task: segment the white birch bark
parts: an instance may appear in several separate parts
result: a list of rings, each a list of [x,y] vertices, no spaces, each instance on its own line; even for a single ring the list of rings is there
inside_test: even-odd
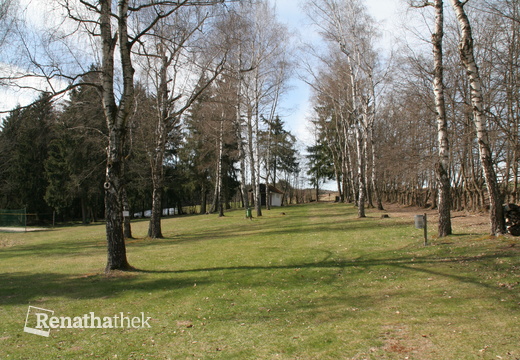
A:
[[[446,115],[444,92],[444,78],[443,49],[444,21],[443,0],[435,0],[435,29],[432,35],[434,62],[434,71],[433,88],[435,100],[437,123],[438,151],[439,159],[436,165],[436,174],[438,186],[438,212],[439,216],[438,231],[438,236],[443,237],[452,234],[451,219],[451,186],[449,174],[449,148],[448,129]]]
[[[474,43],[471,26],[467,15],[464,8],[467,1],[463,2],[459,0],[451,0],[452,6],[455,12],[459,25],[461,33],[461,37],[459,45],[459,50],[462,62],[465,67],[470,84],[471,102],[473,109],[473,121],[475,126],[479,148],[479,152],[482,168],[486,182],[490,209],[491,234],[496,235],[505,233],[505,223],[503,215],[502,201],[500,200],[500,196],[495,169],[494,169],[487,128],[487,120],[484,111],[483,89],[479,71],[474,55]]]
[[[109,143],[107,149],[106,179],[104,184],[105,194],[106,231],[107,239],[107,263],[105,271],[118,270],[127,270],[131,268],[127,261],[123,227],[122,201],[123,179],[123,146],[126,134],[126,126],[130,114],[134,91],[133,76],[134,72],[131,60],[131,48],[128,36],[127,26],[128,12],[128,2],[124,0],[119,1],[117,8],[118,17],[117,22],[117,35],[112,34],[112,4],[110,0],[100,0],[100,24],[102,47],[102,92],[103,104],[108,131]],[[116,100],[114,89],[115,48],[118,41],[123,75],[123,91],[118,107]]]

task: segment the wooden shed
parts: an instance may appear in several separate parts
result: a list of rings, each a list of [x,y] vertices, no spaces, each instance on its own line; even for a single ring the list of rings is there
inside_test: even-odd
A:
[[[284,192],[271,185],[269,185],[268,190],[269,188],[270,202],[271,206],[275,207],[279,207],[282,206],[283,193]],[[266,201],[267,197],[266,190],[266,185],[264,184],[260,184],[261,200],[261,204],[262,206],[266,206]],[[252,188],[250,191],[249,189],[250,199],[250,203],[254,203],[254,193]]]

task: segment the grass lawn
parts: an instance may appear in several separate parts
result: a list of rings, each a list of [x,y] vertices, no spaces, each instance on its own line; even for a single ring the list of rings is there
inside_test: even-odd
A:
[[[133,232],[137,239],[127,241],[128,261],[141,271],[103,275],[106,253],[103,225],[66,227],[47,231],[20,233],[0,233],[0,359],[319,359],[520,359],[520,241],[511,237],[492,238],[467,228],[455,228],[456,235],[432,241],[429,247],[422,246],[422,231],[413,228],[413,217],[381,219],[378,211],[369,211],[366,219],[358,219],[352,205],[321,203],[265,211],[263,217],[245,221],[242,211],[229,212],[225,218],[210,215],[178,217],[162,221],[165,239],[151,240],[145,238],[148,222],[133,222]],[[150,328],[111,328],[101,329],[61,328],[51,329],[49,338],[23,332],[29,305],[55,311],[53,316],[70,318],[93,312],[99,317],[112,317],[121,313],[129,317],[151,317]],[[436,232],[433,224],[430,235]]]

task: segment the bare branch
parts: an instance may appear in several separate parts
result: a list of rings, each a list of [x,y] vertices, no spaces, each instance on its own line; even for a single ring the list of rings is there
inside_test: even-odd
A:
[[[413,8],[418,8],[433,7],[434,5],[434,3],[424,0],[409,0],[408,5]]]

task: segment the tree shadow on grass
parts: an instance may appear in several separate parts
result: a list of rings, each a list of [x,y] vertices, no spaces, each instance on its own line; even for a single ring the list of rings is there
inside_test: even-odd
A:
[[[164,246],[165,242],[175,245],[221,240],[230,240],[242,238],[246,236],[255,235],[264,238],[270,238],[272,239],[290,235],[293,239],[301,239],[303,235],[321,233],[326,237],[326,234],[334,234],[340,231],[344,232],[351,231],[361,236],[365,232],[369,233],[374,232],[374,223],[362,220],[360,221],[337,222],[321,224],[289,224],[272,228],[249,228],[245,226],[239,229],[234,227],[213,229],[209,230],[198,230],[194,229],[188,233],[182,233],[174,235],[168,234],[162,239],[137,239],[130,242],[139,246],[155,246],[159,245]],[[400,227],[404,224],[396,224],[388,226]]]
[[[274,270],[314,268],[339,268],[360,267],[366,269],[373,267],[382,266],[399,267],[421,272],[423,269],[410,267],[412,265],[434,265],[437,263],[449,263],[472,262],[498,259],[495,254],[479,256],[463,256],[445,257],[441,258],[433,256],[429,257],[404,257],[376,259],[366,259],[360,258],[349,260],[330,260],[308,263],[281,265],[259,266],[242,266],[218,267],[200,268],[176,270],[159,270],[135,269],[135,273],[166,274],[178,274],[204,272],[224,271],[245,270]],[[498,257],[503,258],[516,257],[512,254],[505,254]],[[454,274],[454,278],[464,279],[463,277]]]
[[[288,221],[279,221],[286,218],[264,218],[260,221],[251,223],[247,222],[234,224],[236,226],[230,226],[199,230],[192,228],[187,231],[180,232],[163,229],[166,237],[162,239],[137,238],[127,240],[128,247],[153,246],[168,244],[180,245],[181,244],[220,240],[231,240],[243,237],[247,235],[256,235],[269,238],[291,235],[296,239],[306,234],[319,232],[325,234],[337,232],[353,231],[359,234],[365,231],[369,232],[374,230],[374,219],[359,219],[348,216],[341,212],[323,215],[315,215],[321,218],[320,223],[295,223],[290,220],[292,216],[287,217]],[[2,248],[0,252],[0,259],[10,259],[26,255],[55,256],[81,254],[85,251],[103,250],[107,247],[103,237],[98,240],[94,239],[82,240],[75,239],[68,241],[52,242],[36,244],[17,244],[8,248]],[[388,223],[384,227],[399,227],[404,225],[400,222]],[[183,217],[195,217],[202,218],[202,215],[183,215]],[[304,207],[307,205],[294,205],[293,207]],[[339,222],[337,218],[345,218]],[[278,225],[272,226],[276,221]]]
[[[119,274],[107,276],[103,274],[88,274],[81,276],[69,276],[57,273],[33,273],[17,272],[6,274],[0,274],[0,305],[23,304],[29,304],[35,302],[43,302],[50,298],[59,297],[74,299],[85,299],[108,298],[116,297],[125,291],[133,291],[147,293],[162,289],[176,290],[191,287],[196,283],[204,286],[205,280],[198,277],[160,277],[152,279],[142,279],[137,272],[123,272]]]
[[[399,268],[412,272],[419,272],[449,278],[462,283],[469,283],[486,288],[495,287],[480,281],[480,277],[434,270],[436,264],[454,264],[462,262],[484,262],[490,260],[496,260],[497,254],[489,255],[468,257],[458,256],[450,258],[425,257],[412,259],[408,257],[384,258],[380,259],[324,260],[317,262],[262,266],[258,265],[227,266],[173,270],[147,269],[138,269],[128,272],[123,272],[114,276],[106,276],[102,274],[88,274],[80,276],[71,276],[55,273],[29,273],[19,272],[1,275],[0,304],[19,303],[25,303],[38,297],[59,296],[74,298],[100,298],[110,296],[117,296],[120,292],[130,290],[147,292],[159,289],[178,289],[186,287],[192,287],[194,283],[200,284],[216,282],[217,278],[209,274],[216,272],[230,273],[239,271],[244,273],[250,272],[307,269],[328,269],[332,268],[341,269],[355,268],[361,271],[366,271],[376,267],[390,267]],[[154,278],[143,278],[140,274],[169,274],[174,276]],[[503,254],[500,258],[513,257],[513,254]]]
[[[63,297],[73,299],[97,299],[117,297],[124,291],[148,293],[158,291],[192,288],[195,283],[200,286],[222,283],[230,287],[229,278],[236,279],[255,277],[260,280],[254,286],[299,286],[298,281],[292,284],[272,284],[272,273],[288,271],[294,273],[302,269],[337,269],[344,272],[348,270],[348,276],[385,267],[400,269],[403,274],[421,273],[447,279],[455,283],[464,283],[474,285],[492,293],[508,292],[489,281],[484,281],[477,271],[456,271],[460,264],[474,263],[491,268],[497,259],[518,258],[517,252],[504,250],[501,254],[494,253],[477,256],[440,256],[435,254],[423,256],[402,256],[388,257],[388,252],[373,253],[370,258],[362,257],[347,259],[332,259],[332,254],[322,249],[313,249],[316,257],[322,260],[310,262],[296,262],[279,265],[252,265],[197,267],[190,269],[150,269],[142,268],[109,276],[99,273],[72,276],[65,274],[48,272],[42,273],[17,272],[0,274],[0,305],[19,304],[27,304],[35,302],[43,302],[46,298]],[[332,275],[326,282],[330,283],[339,280]],[[238,287],[241,282],[234,282]]]
[[[320,224],[288,224],[274,228],[263,228],[263,224],[257,224],[253,227],[249,227],[245,226],[240,228],[232,227],[198,230],[192,229],[188,232],[171,235],[166,231],[167,236],[162,239],[136,238],[127,240],[127,245],[132,246],[163,246],[167,243],[175,244],[194,243],[224,239],[229,240],[243,237],[253,232],[259,236],[272,238],[289,234],[297,238],[304,234],[320,232],[327,233],[332,233],[339,230],[360,232],[373,230],[371,222],[360,222],[349,220],[349,221]],[[72,255],[76,253],[80,254],[86,250],[106,249],[106,245],[105,241],[92,239],[84,240],[79,240],[75,239],[70,241],[61,241],[57,243],[52,242],[37,244],[17,244],[8,248],[3,248],[0,252],[0,259],[9,259],[27,255],[51,256]]]
[[[298,269],[336,269],[350,276],[357,276],[362,272],[369,272],[379,267],[389,267],[401,270],[405,276],[419,273],[449,279],[453,284],[460,283],[470,284],[483,289],[490,296],[512,295],[507,289],[496,286],[490,281],[483,281],[479,273],[465,270],[457,272],[457,262],[482,263],[490,268],[497,257],[504,258],[519,256],[513,252],[480,256],[447,256],[431,255],[419,257],[397,255],[393,257],[389,256],[389,252],[373,252],[367,257],[349,259],[333,260],[330,253],[323,255],[323,249],[315,249],[315,253],[306,255],[306,259],[313,258],[322,260],[307,262],[303,261],[280,265],[251,265],[200,267],[177,269],[173,266],[168,269],[140,269],[110,277],[100,274],[89,274],[81,276],[49,272],[42,273],[26,272],[17,272],[0,274],[0,305],[44,303],[48,298],[88,299],[118,298],[125,291],[147,294],[155,291],[176,290],[185,290],[192,287],[196,283],[199,287],[207,285],[221,284],[225,287],[241,287],[240,279],[254,277],[258,281],[251,286],[268,286],[282,289],[293,286],[296,291],[306,279],[296,279],[291,283],[273,284],[273,278],[270,274],[278,272],[296,274]],[[358,236],[374,231],[375,222],[371,218],[367,221],[363,219],[347,218],[343,221],[336,220],[344,215],[327,214],[322,223],[314,224],[279,221],[280,226],[273,228],[259,222],[253,227],[244,226],[237,230],[237,226],[206,230],[193,229],[172,238],[150,241],[146,240],[130,242],[128,247],[153,246],[239,238],[250,232],[257,233],[259,239],[269,237],[273,238],[289,234],[296,239],[318,232],[323,234],[355,231]],[[105,245],[92,240],[75,241],[54,243],[18,245],[0,252],[0,258],[12,258],[34,255],[57,257],[73,255],[77,252],[105,249]],[[385,227],[413,226],[409,221],[395,221],[391,223],[385,223]],[[327,279],[321,281],[330,284],[339,281],[335,271],[330,271]],[[452,264],[452,269],[441,265]],[[331,299],[335,297],[328,294]]]

